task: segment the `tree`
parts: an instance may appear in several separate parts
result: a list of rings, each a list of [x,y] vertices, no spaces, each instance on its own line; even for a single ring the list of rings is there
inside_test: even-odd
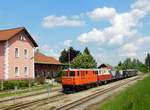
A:
[[[68,63],[70,59],[71,62],[79,53],[80,55],[80,51],[76,50],[72,47],[71,46],[68,50],[64,49],[61,53],[61,56],[59,57],[59,61],[63,63]]]
[[[125,67],[123,63],[121,61],[117,64],[119,65],[115,68],[119,70],[124,70],[125,68],[123,67]]]
[[[85,48],[83,53],[87,53],[85,54],[90,55],[90,52],[88,48],[87,47]]]
[[[145,64],[141,64],[141,66],[140,64],[138,70],[145,73],[148,72],[148,69],[146,65]]]
[[[59,61],[63,63],[69,62],[68,61],[68,55],[66,54],[68,54],[65,48],[61,53],[61,56],[59,57]]]
[[[137,59],[130,60],[132,59],[128,58],[123,62],[121,62],[123,63],[119,62],[116,68],[116,69],[120,70],[131,69],[136,69],[140,71],[145,73],[146,71],[147,73],[147,69],[148,70],[146,65],[141,62]]]
[[[89,49],[88,52],[86,48],[83,53],[83,54],[76,55],[78,56],[76,57],[75,58],[71,63],[72,67],[77,68],[86,68],[84,69],[91,68],[96,68],[97,66],[97,64],[92,55],[91,56]]]
[[[145,64],[148,68],[148,71],[150,71],[150,54],[148,53],[145,59]]]

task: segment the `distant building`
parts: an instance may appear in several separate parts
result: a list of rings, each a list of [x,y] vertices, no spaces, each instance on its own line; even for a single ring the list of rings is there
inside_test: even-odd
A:
[[[39,52],[36,52],[35,55],[34,60],[35,58],[35,77],[42,77],[51,78],[55,78],[57,71],[58,73],[61,69],[62,71],[62,69],[64,65],[54,58],[50,56],[47,56]]]
[[[34,78],[34,48],[38,46],[37,44],[25,28],[21,27],[22,28],[16,28],[5,30],[0,30],[0,80],[6,80],[17,79]]]
[[[103,68],[110,69],[110,70],[114,68],[110,65],[108,64],[102,64],[97,68]]]

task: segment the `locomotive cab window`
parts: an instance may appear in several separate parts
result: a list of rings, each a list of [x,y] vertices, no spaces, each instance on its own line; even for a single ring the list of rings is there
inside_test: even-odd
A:
[[[80,76],[79,71],[77,71],[77,76]]]
[[[98,71],[96,71],[96,74],[98,74]]]
[[[74,71],[70,71],[70,76],[75,76],[75,72]]]
[[[64,76],[68,76],[67,71],[63,71],[62,74]]]

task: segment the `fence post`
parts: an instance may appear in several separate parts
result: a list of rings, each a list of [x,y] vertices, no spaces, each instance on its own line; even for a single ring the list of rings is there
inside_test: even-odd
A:
[[[29,91],[31,91],[31,82],[29,78]]]
[[[5,89],[4,88],[3,84],[4,84],[3,80],[1,80],[1,90]]]

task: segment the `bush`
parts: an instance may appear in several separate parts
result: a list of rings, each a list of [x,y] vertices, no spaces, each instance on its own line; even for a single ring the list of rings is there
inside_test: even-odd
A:
[[[61,83],[61,78],[62,74],[61,71],[59,72],[57,72],[55,79],[55,81]]]
[[[4,90],[7,90],[14,89],[14,88],[16,85],[18,89],[23,88],[29,87],[29,81],[30,81],[31,86],[34,86],[34,80],[8,80],[9,81],[4,81],[3,88],[4,86]]]
[[[45,77],[36,77],[35,80],[36,83],[39,84],[44,84],[45,82]]]

